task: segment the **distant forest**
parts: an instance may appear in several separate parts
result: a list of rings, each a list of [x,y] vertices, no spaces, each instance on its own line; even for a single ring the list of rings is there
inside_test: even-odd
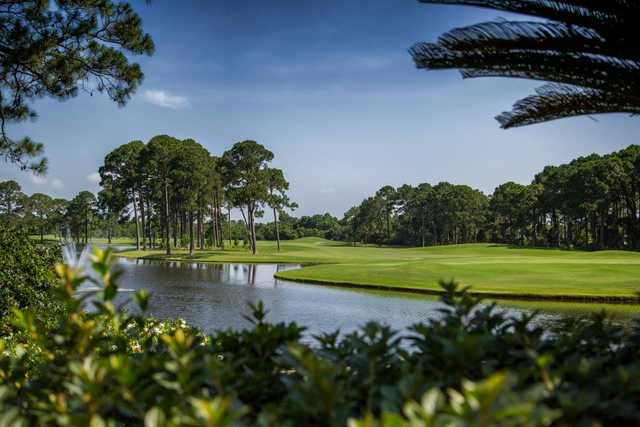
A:
[[[490,196],[468,186],[449,183],[406,185],[397,188],[386,186],[347,211],[341,219],[328,214],[294,217],[283,208],[279,210],[278,232],[281,240],[313,236],[359,244],[382,244],[420,246],[477,242],[491,242],[527,246],[598,249],[640,249],[640,146],[632,145],[623,150],[603,156],[592,154],[559,166],[548,166],[535,176],[529,185],[508,182],[498,186]],[[100,197],[95,198],[87,192],[82,192],[74,200],[51,199],[39,193],[29,196],[23,194],[18,184],[12,181],[0,182],[0,221],[18,223],[35,234],[61,233],[68,229],[77,237],[117,235],[134,238],[136,229],[133,217],[126,209],[118,221],[110,219],[108,209],[101,209]],[[249,245],[250,241],[242,221],[230,221],[221,214],[218,226],[224,239],[232,246]],[[276,240],[276,230],[274,222],[256,222],[256,238],[263,240]],[[203,235],[208,236],[212,227],[210,218],[204,225]],[[257,218],[264,216],[264,209],[256,209]],[[154,241],[158,230],[149,239]]]
[[[621,151],[602,156],[594,154],[576,159],[567,164],[546,167],[534,177],[529,185],[508,182],[498,186],[490,197],[465,185],[454,185],[450,183],[407,185],[397,188],[386,186],[348,211],[340,222],[340,227],[330,233],[332,238],[358,243],[386,243],[411,246],[449,244],[485,241],[518,245],[571,248],[576,247],[594,249],[640,249],[640,146],[632,145]]]

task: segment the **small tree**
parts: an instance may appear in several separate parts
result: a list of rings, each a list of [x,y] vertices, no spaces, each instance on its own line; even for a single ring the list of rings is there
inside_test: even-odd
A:
[[[0,182],[0,214],[4,216],[8,219],[14,215],[20,202],[24,197],[20,185],[16,181],[10,180]]]
[[[224,153],[221,159],[221,164],[229,198],[234,206],[240,209],[243,217],[249,238],[250,247],[252,254],[257,254],[255,223],[255,218],[261,214],[261,207],[269,198],[267,174],[268,164],[273,158],[273,153],[260,144],[254,141],[247,140],[236,144],[229,150]]]
[[[41,193],[35,193],[25,199],[24,210],[26,211],[25,215],[29,216],[33,225],[39,234],[41,243],[44,243],[44,233],[49,224],[53,206],[53,199],[48,195]]]
[[[140,156],[144,146],[144,142],[136,140],[120,146],[107,154],[104,161],[104,165],[99,168],[99,173],[101,177],[101,185],[106,188],[110,188],[114,191],[121,193],[127,197],[127,205],[132,205],[134,213],[134,217],[136,229],[136,249],[140,251],[140,222],[138,212],[144,210],[141,198],[141,191]],[[144,217],[143,211],[139,213]]]
[[[84,236],[83,243],[87,244],[90,239],[90,229],[92,221],[96,211],[97,201],[93,193],[86,191],[82,191],[70,201],[66,215],[73,235],[78,242],[82,241],[80,236]]]
[[[273,211],[275,234],[277,245],[277,250],[280,251],[280,236],[278,222],[278,212],[285,208],[293,209],[297,208],[297,204],[290,201],[286,193],[289,187],[289,183],[287,182],[281,169],[269,168],[265,171],[269,195],[267,199],[267,204],[271,207]]]
[[[392,186],[386,185],[376,192],[376,196],[382,199],[384,203],[384,211],[386,226],[386,237],[387,243],[391,243],[391,217],[394,211],[397,196],[396,191]]]
[[[166,255],[171,255],[171,223],[170,206],[172,178],[171,172],[180,140],[166,135],[160,135],[152,138],[144,148],[141,153],[141,161],[140,161],[142,172],[146,181],[159,187],[158,192],[161,196],[161,201],[165,241],[164,243]]]

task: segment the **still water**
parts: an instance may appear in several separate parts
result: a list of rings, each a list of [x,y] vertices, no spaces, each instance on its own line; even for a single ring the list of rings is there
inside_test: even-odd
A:
[[[278,271],[300,267],[297,265],[249,264],[203,264],[120,259],[119,265],[124,271],[120,286],[126,290],[122,297],[129,291],[146,288],[152,295],[148,314],[161,318],[183,318],[190,324],[209,332],[219,329],[238,329],[249,325],[244,317],[251,313],[249,305],[262,301],[269,312],[267,319],[272,322],[296,322],[308,328],[310,333],[327,332],[337,329],[350,331],[370,320],[382,321],[395,328],[402,329],[418,321],[423,321],[436,314],[437,301],[398,295],[383,295],[323,286],[296,283],[275,279],[272,275]]]
[[[249,325],[244,316],[251,313],[248,305],[263,301],[269,312],[267,319],[272,322],[296,322],[306,327],[309,333],[329,332],[337,329],[348,332],[372,320],[385,323],[398,330],[439,315],[437,310],[441,305],[436,298],[402,293],[365,291],[291,282],[275,279],[272,275],[278,271],[299,267],[298,265],[250,264],[203,264],[120,259],[118,264],[124,273],[121,279],[122,292],[118,299],[131,297],[134,290],[145,288],[152,292],[149,314],[161,318],[183,318],[190,324],[209,333],[219,329],[240,329]],[[542,321],[552,321],[564,315],[581,315],[598,308],[591,305],[574,305],[553,307],[542,313]],[[542,308],[538,302],[534,305],[505,303],[502,308],[512,312],[521,312]],[[636,312],[635,308],[625,308],[620,316],[627,318]]]

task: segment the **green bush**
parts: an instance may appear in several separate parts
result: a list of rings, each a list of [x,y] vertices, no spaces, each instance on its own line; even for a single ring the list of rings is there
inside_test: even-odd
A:
[[[5,225],[0,225],[0,336],[10,333],[12,328],[7,322],[11,310],[15,308],[32,308],[41,313],[41,319],[54,320],[60,313],[61,306],[53,301],[51,290],[56,280],[54,272],[54,265],[61,260],[60,247],[46,246],[40,245],[22,231],[13,227]]]
[[[43,328],[32,310],[15,310],[13,322],[22,333],[0,341],[0,425],[75,425],[218,426],[241,425],[280,426],[544,426],[636,425],[640,417],[640,324],[624,327],[609,321],[605,315],[566,321],[550,332],[532,321],[534,316],[507,316],[492,306],[479,305],[477,300],[453,284],[443,284],[447,292],[439,317],[401,334],[383,325],[371,322],[352,334],[328,333],[309,340],[301,327],[293,323],[269,324],[263,305],[253,307],[252,326],[242,331],[223,331],[208,337],[179,322],[162,322],[131,314],[112,304],[118,288],[119,273],[112,269],[109,251],[95,251],[92,280],[76,269],[59,265],[57,293],[69,312],[51,334]],[[102,287],[93,313],[82,309],[88,297],[75,298],[75,289],[87,279]],[[138,292],[135,299],[143,313],[148,304],[149,294]]]

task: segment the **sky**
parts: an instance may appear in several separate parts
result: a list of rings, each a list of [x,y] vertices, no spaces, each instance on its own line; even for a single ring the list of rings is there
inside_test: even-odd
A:
[[[453,27],[505,17],[499,12],[453,6],[425,5],[413,0],[328,0],[313,2],[290,0],[181,1],[159,0],[132,2],[157,46],[153,57],[132,57],[143,66],[145,81],[124,109],[103,96],[81,95],[64,103],[44,98],[32,104],[40,117],[35,121],[11,126],[8,131],[15,138],[27,135],[44,144],[50,167],[46,177],[34,177],[5,162],[0,167],[0,180],[16,179],[26,193],[41,192],[69,199],[82,190],[98,191],[97,171],[108,151],[137,138],[146,142],[157,133],[195,139],[217,156],[240,140],[254,139],[275,153],[274,166],[283,169],[290,184],[290,198],[300,204],[296,216],[328,212],[338,216],[385,185],[449,182],[469,185],[490,194],[496,186],[507,181],[527,183],[546,165],[566,163],[577,156],[614,151],[639,142],[640,120],[620,115],[575,118],[512,130],[501,130],[494,117],[541,84],[522,80],[488,79],[463,80],[456,71],[427,72],[416,69],[407,49],[418,41],[432,41]]]

